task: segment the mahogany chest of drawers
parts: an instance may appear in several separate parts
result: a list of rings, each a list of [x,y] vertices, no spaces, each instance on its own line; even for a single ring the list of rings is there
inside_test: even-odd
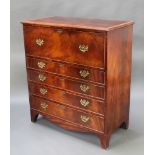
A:
[[[24,21],[23,24],[27,74],[28,83],[31,118],[32,122],[36,122],[38,114],[41,114],[52,122],[66,129],[84,132],[92,132],[99,136],[101,142],[101,146],[106,149],[109,145],[110,136],[114,130],[120,127],[127,129],[129,121],[129,104],[130,96],[131,62],[132,38],[133,21],[117,21],[90,19],[59,17],[44,18],[44,19]]]

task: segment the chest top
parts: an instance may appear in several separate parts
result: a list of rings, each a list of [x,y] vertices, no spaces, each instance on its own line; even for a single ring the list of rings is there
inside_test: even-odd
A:
[[[134,23],[131,21],[120,21],[112,20],[94,19],[77,18],[67,17],[62,17],[54,16],[56,17],[51,17],[45,18],[34,20],[27,20],[23,22],[21,22],[25,25],[29,24],[32,25],[37,26],[37,25],[57,27],[71,28],[82,29],[88,29],[96,31],[108,31],[113,30],[119,28],[125,27],[126,26],[131,25]]]

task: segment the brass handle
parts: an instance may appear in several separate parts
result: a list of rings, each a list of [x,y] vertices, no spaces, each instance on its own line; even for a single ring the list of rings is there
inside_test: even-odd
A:
[[[43,88],[40,88],[40,93],[44,95],[48,92],[47,89]]]
[[[45,76],[41,74],[40,73],[38,77],[40,81],[45,81],[46,80],[46,76]]]
[[[84,115],[81,115],[81,118],[82,122],[86,123],[89,119],[89,117]]]
[[[40,61],[39,63],[38,61],[38,67],[42,69],[43,68],[44,68],[46,64],[45,63]]]
[[[88,45],[81,44],[80,46],[79,44],[79,47],[80,51],[84,53],[87,52],[88,52]]]
[[[85,78],[89,75],[89,71],[85,70],[80,70],[80,72],[79,72],[81,76],[81,77]]]
[[[44,102],[43,101],[40,105],[42,109],[43,108],[45,111],[48,107],[48,104],[47,104]]]
[[[36,43],[38,46],[42,46],[44,44],[44,40],[39,38],[40,39],[36,39]]]
[[[89,101],[85,99],[81,99],[80,101],[81,105],[85,107],[89,105],[90,102]]]
[[[85,85],[86,84],[81,84],[80,87],[81,91],[85,92],[89,90],[90,89],[89,86]]]

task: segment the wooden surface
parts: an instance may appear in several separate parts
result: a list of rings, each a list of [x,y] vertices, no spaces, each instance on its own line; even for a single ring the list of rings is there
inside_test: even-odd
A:
[[[63,75],[64,77],[68,77],[77,80],[88,82],[88,81],[92,83],[103,85],[105,84],[105,75],[104,69],[96,69],[88,66],[76,65],[74,64],[57,61],[56,61],[49,59],[41,59],[34,57],[27,57],[26,62],[27,60],[27,67],[28,69],[32,69],[37,71],[41,71],[40,70],[47,72],[45,73],[49,73],[57,75]],[[89,75],[85,77],[82,77],[80,73],[80,71],[82,71],[85,70],[89,72]],[[45,63],[45,67],[43,68],[39,68],[38,66],[38,62],[41,62]]]
[[[108,36],[107,57],[107,77],[106,84],[108,85],[107,89],[106,102],[106,113],[107,111],[106,118],[106,125],[107,123],[106,129],[106,133],[108,134],[117,128],[123,123],[125,123],[127,127],[128,126],[129,120],[129,113],[130,93],[131,72],[131,62],[132,36],[132,26],[130,26],[123,29],[119,29],[112,32],[108,32]],[[109,124],[109,119],[112,120]]]
[[[83,19],[72,18],[55,17],[24,22],[24,38],[26,57],[27,76],[28,82],[31,118],[31,122],[36,122],[38,115],[41,114],[52,122],[64,128],[69,130],[94,133],[99,137],[103,148],[108,148],[111,135],[113,131],[120,127],[126,129],[128,128],[129,118],[130,93],[131,71],[132,30],[132,22]],[[86,45],[90,48],[85,52],[81,52],[79,48],[81,44]],[[36,38],[43,40],[43,44],[39,46],[36,42]],[[81,85],[89,86],[89,89],[85,91],[81,90]],[[90,73],[85,76],[80,73],[82,69]]]
[[[34,71],[29,69],[27,73],[28,73],[28,79],[29,81],[33,81],[38,83],[50,86],[58,87],[59,88],[70,91],[75,92],[79,94],[84,94],[94,98],[103,99],[104,99],[104,86],[100,86],[92,84],[88,82],[86,83],[71,79],[72,78],[66,78],[61,76],[53,75],[49,73],[46,73],[38,71]],[[90,88],[85,92],[81,90],[81,86],[87,86]],[[39,78],[39,74],[47,78],[43,81],[42,82]]]
[[[76,124],[79,124],[79,126],[84,126],[93,130],[103,132],[104,130],[104,117],[98,117],[89,113],[84,112],[67,107],[62,104],[59,104],[55,102],[48,101],[44,99],[41,99],[36,97],[32,97],[30,98],[31,108],[41,112],[49,115],[53,115],[64,120],[66,120],[72,122]],[[48,107],[47,109],[43,109],[40,105],[41,103],[45,103],[49,106]],[[89,118],[90,119],[86,122],[83,122],[81,118],[81,116],[85,116]]]
[[[84,29],[88,30],[104,31],[108,31],[113,30],[119,28],[126,27],[124,26],[132,25],[133,23],[133,21],[124,21],[112,20],[94,19],[88,19],[80,18],[62,17],[47,17],[49,18],[45,18],[34,20],[28,20],[21,22],[25,25],[29,24],[32,25],[50,26],[58,27],[69,28]]]
[[[98,134],[102,135],[104,134],[103,131],[96,130],[89,128],[86,126],[85,126],[75,123],[65,120],[59,117],[57,117],[53,115],[49,115],[46,113],[44,113],[40,111],[33,109],[30,110],[31,116],[31,120],[32,122],[36,122],[37,120],[38,115],[40,114],[53,123],[54,123],[63,128],[68,130],[75,131],[95,133],[98,135]]]
[[[68,106],[73,106],[77,108],[81,108],[86,111],[90,111],[98,113],[99,115],[103,115],[104,113],[104,101],[93,99],[83,95],[81,96],[77,94],[74,94],[70,92],[66,92],[65,90],[60,90],[56,88],[50,87],[43,85],[38,84],[31,82],[29,82],[29,91],[30,95],[35,95],[39,97],[46,98],[46,99],[62,103]],[[84,99],[90,102],[90,104],[86,107],[82,106],[80,102],[81,99]],[[40,93],[40,88],[43,88],[47,90],[48,91],[45,95]]]
[[[104,68],[104,41],[105,39],[103,33],[90,33],[86,32],[70,31],[64,30],[64,31],[60,33],[56,30],[51,28],[39,27],[28,26],[24,26],[25,38],[25,45],[26,55],[42,57],[47,57],[53,59],[64,61],[72,63],[81,64],[88,66],[96,67],[100,68]],[[79,45],[83,45],[83,44],[88,46],[88,52],[82,53],[79,49]],[[38,46],[36,43],[36,39],[40,39],[44,40],[44,44],[42,46]]]

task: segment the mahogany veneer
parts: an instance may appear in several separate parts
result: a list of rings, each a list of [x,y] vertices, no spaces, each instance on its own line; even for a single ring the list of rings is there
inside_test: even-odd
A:
[[[70,130],[96,133],[99,137],[101,142],[101,146],[106,149],[109,145],[109,141],[113,131],[120,127],[127,129],[129,121],[130,88],[131,74],[131,63],[132,37],[133,21],[119,21],[92,19],[71,18],[63,17],[51,17],[43,19],[24,21],[23,24],[26,59],[27,75],[28,82],[31,117],[31,121],[34,122],[37,120],[37,116],[41,114],[52,122],[66,129]]]

